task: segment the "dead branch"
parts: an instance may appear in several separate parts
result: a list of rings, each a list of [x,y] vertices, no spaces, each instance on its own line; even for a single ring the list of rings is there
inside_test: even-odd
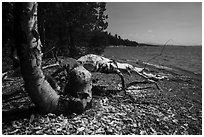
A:
[[[48,66],[43,66],[42,68],[43,70],[54,67],[61,65],[57,62],[58,63],[47,65]]]

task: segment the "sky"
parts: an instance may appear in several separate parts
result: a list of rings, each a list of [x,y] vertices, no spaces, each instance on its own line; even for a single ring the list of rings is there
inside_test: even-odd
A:
[[[107,31],[114,35],[117,34],[123,38],[136,41],[142,43],[160,44],[164,44],[170,39],[170,44],[177,45],[202,45],[202,3],[196,2],[152,2],[108,2],[106,8],[106,13],[109,17],[107,20],[109,25],[108,26]]]

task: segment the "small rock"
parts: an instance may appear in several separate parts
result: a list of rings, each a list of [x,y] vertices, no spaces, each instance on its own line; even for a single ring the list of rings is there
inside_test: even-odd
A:
[[[141,130],[140,133],[140,135],[147,135],[147,132],[143,130]]]
[[[113,107],[111,108],[110,109],[110,113],[115,113],[116,111],[117,110]]]
[[[76,130],[79,132],[80,132],[86,129],[83,127],[81,127]]]
[[[57,127],[56,132],[61,132],[62,130],[62,128],[58,128]]]
[[[107,128],[106,126],[104,129],[107,135],[113,134],[113,130],[109,127]]]
[[[132,126],[134,127],[138,127],[139,126],[135,123],[134,122]]]
[[[168,121],[169,119],[166,115],[163,119],[164,121]]]
[[[176,124],[178,124],[178,120],[177,119],[173,119],[172,122]]]

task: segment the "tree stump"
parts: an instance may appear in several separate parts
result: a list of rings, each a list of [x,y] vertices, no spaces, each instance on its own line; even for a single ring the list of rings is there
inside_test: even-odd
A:
[[[78,98],[80,98],[82,100],[84,108],[90,107],[91,106],[92,94],[92,82],[91,73],[82,66],[78,66],[71,70],[70,75],[68,80],[68,84],[67,82],[64,90],[64,94],[66,94],[73,97]]]

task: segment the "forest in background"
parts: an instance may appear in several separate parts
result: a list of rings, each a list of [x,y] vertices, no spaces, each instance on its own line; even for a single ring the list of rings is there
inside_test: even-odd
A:
[[[53,3],[49,2],[38,2],[38,28],[43,46],[43,51],[45,52],[54,47],[58,55],[73,57],[78,57],[85,54],[90,53],[100,54],[104,51],[105,47],[110,45],[115,46],[121,45],[126,46],[138,46],[138,42],[124,39],[120,36],[116,34],[114,35],[106,31],[108,24],[107,20],[108,16],[105,14],[106,8],[106,3],[102,2],[57,2]],[[10,43],[13,36],[13,9],[14,3],[3,2],[2,5],[2,39],[3,51],[9,51],[10,47]],[[49,55],[46,56],[49,57]]]

